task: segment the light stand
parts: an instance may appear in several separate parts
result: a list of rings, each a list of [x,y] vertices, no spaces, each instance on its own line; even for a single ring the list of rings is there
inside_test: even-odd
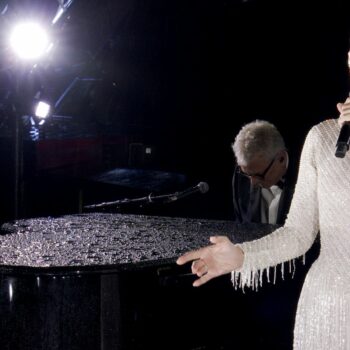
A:
[[[14,28],[10,40],[10,45],[20,60],[24,62],[16,66],[23,68],[13,74],[14,84],[11,103],[11,109],[14,116],[14,204],[14,219],[22,218],[24,209],[24,194],[23,171],[23,141],[22,118],[24,114],[24,110],[20,101],[27,97],[24,87],[29,74],[31,74],[31,69],[36,66],[36,61],[41,56],[46,53],[50,46],[48,38],[45,32],[36,23],[23,23]]]

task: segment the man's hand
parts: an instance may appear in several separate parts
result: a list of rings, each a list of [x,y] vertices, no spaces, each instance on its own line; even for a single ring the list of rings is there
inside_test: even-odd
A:
[[[240,248],[236,246],[225,236],[214,236],[210,238],[211,245],[205,247],[197,250],[186,253],[178,258],[177,264],[182,265],[188,262],[192,261],[192,273],[197,275],[200,278],[194,281],[193,286],[197,287],[207,282],[211,279],[230,272],[241,267],[244,259],[244,253]]]

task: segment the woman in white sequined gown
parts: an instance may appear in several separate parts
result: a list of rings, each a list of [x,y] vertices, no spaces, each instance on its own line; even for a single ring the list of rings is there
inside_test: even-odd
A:
[[[212,245],[183,255],[178,260],[179,265],[192,260],[192,272],[200,277],[193,285],[198,286],[215,277],[233,270],[232,275],[233,284],[242,288],[245,286],[254,288],[260,283],[262,274],[268,274],[269,268],[302,255],[310,248],[318,232],[321,236],[321,250],[320,255],[307,274],[298,304],[294,333],[294,350],[341,350],[350,349],[350,217],[349,213],[350,203],[350,152],[343,158],[335,158],[335,144],[341,128],[336,119],[323,122],[313,127],[309,132],[302,151],[298,180],[290,211],[285,225],[264,238],[236,246],[225,237],[211,237]]]

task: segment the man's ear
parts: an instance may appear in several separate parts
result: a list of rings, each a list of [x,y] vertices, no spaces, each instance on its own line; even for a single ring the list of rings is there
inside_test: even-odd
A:
[[[282,150],[278,159],[280,163],[284,163],[288,157],[287,156],[287,152],[288,151],[284,150],[283,151]]]

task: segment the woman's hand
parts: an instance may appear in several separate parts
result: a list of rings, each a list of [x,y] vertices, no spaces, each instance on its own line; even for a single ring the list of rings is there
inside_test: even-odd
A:
[[[192,261],[192,273],[197,275],[200,278],[194,281],[193,286],[197,287],[207,282],[211,279],[230,272],[241,267],[244,259],[244,253],[240,248],[236,246],[225,236],[214,236],[210,238],[211,245],[205,247],[197,250],[186,253],[178,258],[177,264],[182,265],[188,262]]]
[[[339,103],[337,104],[337,108],[340,114],[338,121],[338,122],[341,127],[344,123],[350,122],[350,97],[348,97],[344,103]]]

